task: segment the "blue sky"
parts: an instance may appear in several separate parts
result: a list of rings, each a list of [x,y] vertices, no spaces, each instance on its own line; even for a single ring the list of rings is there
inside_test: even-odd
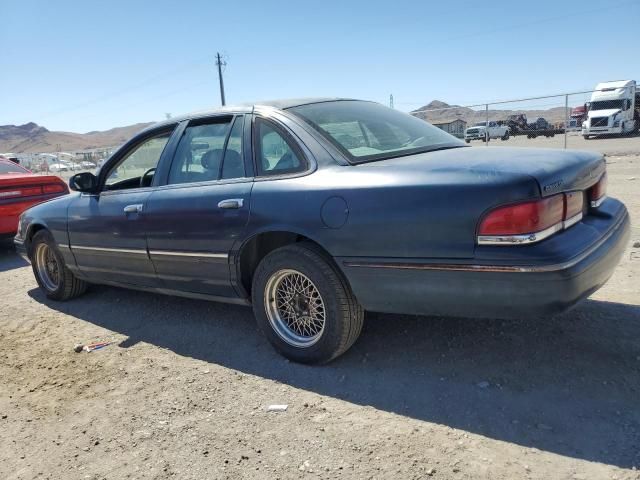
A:
[[[228,64],[224,72],[227,103],[286,97],[313,96],[349,96],[387,103],[392,92],[396,108],[408,111],[436,99],[451,103],[469,104],[593,88],[600,81],[615,79],[640,79],[637,32],[640,21],[640,0],[507,2],[467,0],[437,1],[269,1],[216,2],[200,0],[108,1],[102,2],[72,1],[0,0],[0,125],[35,122],[52,130],[84,132],[162,119],[166,113],[178,114],[220,104],[214,58],[216,51],[224,52]],[[546,109],[556,100],[536,102]]]

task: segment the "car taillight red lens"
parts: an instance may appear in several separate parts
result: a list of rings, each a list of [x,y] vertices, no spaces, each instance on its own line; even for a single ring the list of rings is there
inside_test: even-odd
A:
[[[43,194],[42,193],[41,187],[36,187],[24,188],[16,187],[15,189],[9,190],[0,191],[0,199],[7,199],[39,195]]]
[[[545,199],[500,207],[490,212],[482,221],[479,230],[479,235],[484,236],[521,235],[539,232],[562,222],[564,211],[564,196],[561,194]]]
[[[50,185],[45,185],[42,187],[43,191],[45,194],[66,192],[66,186],[63,184],[48,184]]]
[[[478,243],[487,245],[531,243],[541,240],[563,229],[568,228],[577,223],[582,219],[584,204],[584,194],[581,190],[554,195],[548,198],[500,207],[488,213],[481,222],[478,233]]]
[[[25,187],[16,186],[10,190],[0,190],[0,199],[10,199],[24,197],[28,197],[45,195],[68,192],[65,184],[61,183],[53,183],[51,184],[46,184],[41,186]]]
[[[30,196],[41,195],[42,193],[42,188],[40,187],[31,187],[29,188],[22,188],[21,191],[21,196]]]
[[[4,191],[0,191],[0,199],[2,199],[13,198],[22,196],[22,194],[21,190],[6,190]]]
[[[607,181],[607,175],[605,172],[598,182],[589,190],[590,206],[594,208],[599,207],[606,197]]]

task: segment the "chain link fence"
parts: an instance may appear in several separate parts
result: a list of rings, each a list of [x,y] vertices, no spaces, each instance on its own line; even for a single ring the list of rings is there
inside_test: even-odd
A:
[[[435,101],[427,107],[410,112],[414,116],[425,120],[473,145],[511,146],[592,150],[610,154],[640,154],[640,92],[633,81],[617,81],[599,84],[594,90],[480,104],[460,106],[441,106]]]

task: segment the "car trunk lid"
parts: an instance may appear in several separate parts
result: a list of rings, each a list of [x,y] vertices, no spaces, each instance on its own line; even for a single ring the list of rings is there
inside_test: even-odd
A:
[[[409,172],[430,173],[463,172],[467,175],[474,173],[485,176],[493,176],[502,174],[526,175],[536,180],[542,197],[549,196],[563,191],[584,190],[596,183],[605,171],[605,160],[602,154],[592,152],[569,150],[497,147],[462,147],[388,159],[372,163],[371,166],[388,167]]]

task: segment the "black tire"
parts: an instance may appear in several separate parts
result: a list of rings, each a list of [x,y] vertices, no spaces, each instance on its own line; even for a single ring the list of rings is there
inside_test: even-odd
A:
[[[357,301],[345,279],[325,253],[311,243],[299,243],[282,247],[271,252],[262,259],[255,272],[252,283],[252,296],[254,313],[259,328],[278,352],[292,361],[309,364],[319,364],[328,362],[342,354],[352,346],[360,334],[363,325],[364,311]],[[285,271],[299,273],[307,277],[317,289],[324,307],[324,325],[313,344],[301,346],[294,345],[278,332],[275,326],[278,322],[268,310],[274,308],[266,299],[268,290],[276,277]]]
[[[502,141],[505,141],[509,139],[509,132],[506,132],[504,136],[502,137],[501,138]]]
[[[584,140],[589,140],[592,138],[588,135],[583,135]]]
[[[464,141],[467,143],[468,144],[472,141],[468,139]]]
[[[60,301],[68,300],[83,294],[89,285],[84,281],[79,279],[67,268],[63,259],[50,232],[46,230],[40,230],[34,236],[31,242],[29,255],[31,262],[34,275],[39,286],[48,298]],[[53,282],[54,286],[51,285],[51,280],[46,278],[44,273],[40,271],[42,267],[38,261],[38,253],[40,248],[43,252],[50,252],[51,256],[51,262],[56,264],[57,272],[57,281]]]

